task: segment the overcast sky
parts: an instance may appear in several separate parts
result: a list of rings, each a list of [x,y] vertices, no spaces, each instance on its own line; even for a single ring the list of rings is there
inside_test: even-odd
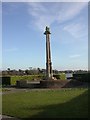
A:
[[[88,67],[88,3],[86,2],[50,2],[52,3],[46,2],[37,2],[39,3],[31,2],[22,2],[16,3],[18,2],[11,3],[7,2],[7,3],[3,2],[2,5],[2,12],[3,10],[2,19],[2,25],[3,29],[2,30],[2,34],[3,60],[3,69],[7,69],[8,67],[12,69],[26,69],[30,67],[37,68],[37,67],[44,68],[45,68],[46,64],[46,47],[45,45],[46,41],[44,33],[46,25],[50,27],[51,34],[50,39],[51,45],[51,49],[52,61],[53,69],[64,70],[70,69],[74,70],[79,69],[87,69]]]

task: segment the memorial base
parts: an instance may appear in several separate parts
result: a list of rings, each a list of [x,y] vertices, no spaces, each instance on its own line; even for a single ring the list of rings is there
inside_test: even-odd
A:
[[[68,82],[68,80],[41,80],[40,83],[40,87],[43,88],[61,88],[65,86]]]

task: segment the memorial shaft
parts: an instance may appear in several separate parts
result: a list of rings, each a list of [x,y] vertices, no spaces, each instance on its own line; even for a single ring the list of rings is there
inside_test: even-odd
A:
[[[50,34],[51,34],[49,29],[50,28],[46,27],[46,30],[44,34],[46,35],[46,75],[47,79],[51,79],[52,77],[52,66],[51,57],[50,44]]]

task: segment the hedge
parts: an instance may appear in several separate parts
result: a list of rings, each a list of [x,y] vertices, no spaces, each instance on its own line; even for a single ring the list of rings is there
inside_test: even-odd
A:
[[[73,74],[73,79],[83,82],[90,82],[89,77],[90,79],[90,73],[82,73],[80,74],[76,73],[78,74]]]
[[[2,83],[2,85],[11,85],[11,77],[0,77],[0,83]]]

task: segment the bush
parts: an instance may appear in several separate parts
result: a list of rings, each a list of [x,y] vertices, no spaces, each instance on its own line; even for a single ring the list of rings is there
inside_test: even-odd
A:
[[[64,73],[60,73],[60,78],[61,80],[65,80],[66,78],[66,74]]]

